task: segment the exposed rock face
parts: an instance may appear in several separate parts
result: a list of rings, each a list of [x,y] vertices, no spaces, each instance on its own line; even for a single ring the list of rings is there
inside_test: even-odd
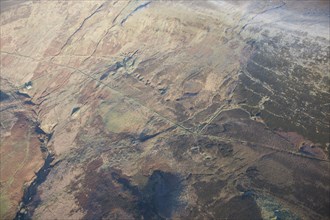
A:
[[[19,4],[1,1],[1,91],[0,95],[1,117],[10,122],[6,128],[11,134],[1,136],[1,218],[14,217],[17,211],[21,212],[20,218],[51,219],[281,219],[329,219],[329,100],[329,2],[264,1],[171,1],[40,1],[34,2],[26,1]],[[15,188],[8,188],[8,176],[3,174],[13,169],[3,161],[18,162],[24,147],[18,144],[22,141],[34,141],[37,150],[42,143],[29,128],[38,125],[48,139],[44,143],[55,155],[51,170],[33,197],[18,210],[24,182],[31,181],[33,173],[42,166],[42,152],[36,151],[21,171],[23,179],[18,181]],[[19,197],[8,197],[15,192]],[[18,150],[11,154],[16,145]]]

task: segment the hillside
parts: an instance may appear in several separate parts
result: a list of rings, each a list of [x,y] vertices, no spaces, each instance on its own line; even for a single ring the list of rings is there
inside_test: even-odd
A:
[[[8,219],[260,219],[330,219],[329,161],[329,78],[329,1],[96,1],[20,1],[1,1],[1,91],[0,95],[1,137],[1,219]]]

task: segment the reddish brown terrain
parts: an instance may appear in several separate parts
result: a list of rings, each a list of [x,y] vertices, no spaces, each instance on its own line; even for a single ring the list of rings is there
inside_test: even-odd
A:
[[[1,110],[1,147],[0,151],[1,161],[1,174],[0,178],[1,184],[1,211],[3,214],[8,213],[13,213],[17,211],[17,205],[22,200],[23,194],[23,187],[27,187],[35,177],[35,173],[42,167],[44,159],[43,158],[43,154],[40,148],[42,144],[40,141],[41,135],[35,131],[36,127],[35,123],[30,119],[31,113],[21,107],[20,100],[16,100],[14,96],[8,96],[8,100],[4,101],[0,104]],[[8,215],[3,215],[4,220],[11,217]]]
[[[1,91],[0,95],[1,135],[1,219],[232,219],[330,219],[329,132],[329,22],[329,1],[92,1],[22,1],[18,4],[13,1],[1,1]]]

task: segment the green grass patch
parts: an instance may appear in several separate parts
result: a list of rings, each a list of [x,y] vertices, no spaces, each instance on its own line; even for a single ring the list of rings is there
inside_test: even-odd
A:
[[[2,193],[4,192],[1,192],[0,197],[0,219],[5,219],[6,216],[9,208],[9,203],[7,197]]]
[[[125,102],[121,102],[119,103],[112,103],[110,106],[105,104],[105,103],[100,106],[100,113],[103,119],[108,130],[115,133],[119,133],[125,131],[131,130],[140,126],[142,126],[146,123],[146,119],[144,115],[139,112],[138,109],[134,109],[126,103]]]

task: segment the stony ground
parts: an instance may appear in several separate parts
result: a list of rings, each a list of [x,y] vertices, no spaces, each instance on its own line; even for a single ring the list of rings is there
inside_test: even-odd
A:
[[[73,1],[1,2],[1,91],[0,95],[1,125],[1,218],[34,219],[304,219],[330,219],[329,158],[329,1],[323,1],[149,1],[133,1]],[[47,154],[54,156],[49,174],[39,178],[37,191],[31,194],[31,199],[20,204],[24,189],[28,187]]]

